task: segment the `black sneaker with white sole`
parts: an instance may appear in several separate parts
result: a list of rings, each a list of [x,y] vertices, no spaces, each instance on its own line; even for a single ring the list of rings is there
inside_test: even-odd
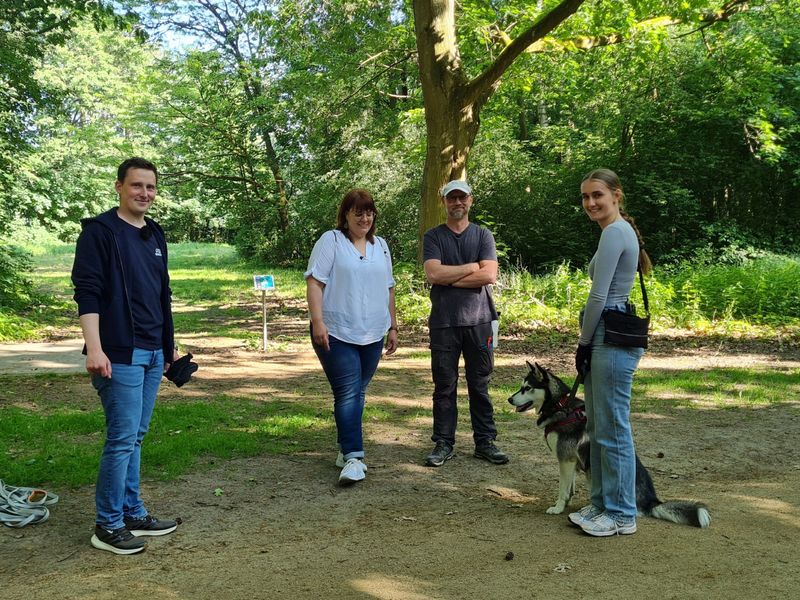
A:
[[[135,536],[159,536],[168,534],[174,531],[177,527],[177,521],[169,519],[158,519],[152,515],[148,514],[141,518],[124,517],[124,522],[127,529]]]
[[[452,445],[443,440],[437,441],[434,449],[426,458],[425,466],[438,467],[442,466],[445,462],[453,457],[455,453]]]
[[[109,530],[96,525],[91,541],[92,546],[99,549],[122,555],[133,554],[144,551],[146,546],[145,540],[137,538],[125,527]]]

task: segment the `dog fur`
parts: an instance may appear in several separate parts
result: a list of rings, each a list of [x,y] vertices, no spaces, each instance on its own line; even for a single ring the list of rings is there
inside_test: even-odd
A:
[[[545,436],[546,443],[559,462],[559,490],[556,503],[545,511],[550,514],[560,514],[564,511],[575,491],[575,478],[577,471],[583,471],[590,481],[589,462],[590,447],[585,419],[569,418],[569,414],[580,416],[584,401],[578,398],[568,402],[570,388],[549,370],[539,365],[528,362],[529,370],[520,389],[508,399],[518,412],[532,411],[538,417],[536,426],[549,431]],[[639,514],[673,522],[704,528],[709,526],[711,519],[707,506],[698,502],[682,500],[660,501],[657,497],[651,477],[636,455],[636,501]]]

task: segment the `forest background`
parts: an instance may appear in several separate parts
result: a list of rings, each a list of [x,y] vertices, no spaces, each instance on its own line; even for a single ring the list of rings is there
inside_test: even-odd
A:
[[[25,252],[51,238],[73,243],[82,219],[117,204],[112,188],[116,165],[129,155],[143,155],[159,165],[162,179],[153,214],[174,242],[233,243],[242,258],[264,266],[301,267],[320,233],[332,226],[339,198],[352,186],[372,191],[379,207],[379,231],[388,241],[407,288],[425,297],[417,261],[420,232],[442,218],[435,189],[451,178],[468,176],[477,196],[472,219],[494,230],[508,286],[524,289],[539,276],[562,286],[538,294],[538,303],[564,306],[595,246],[598,232],[582,213],[578,193],[582,174],[601,165],[618,171],[625,187],[628,212],[635,217],[657,266],[654,297],[676,325],[728,316],[775,324],[800,319],[800,265],[796,257],[800,228],[800,122],[800,78],[797,0],[643,0],[537,2],[450,0],[211,0],[184,1],[9,0],[0,9],[0,323],[1,339],[36,337],[36,307],[44,305],[25,273],[31,264]],[[425,321],[416,299],[400,317]]]

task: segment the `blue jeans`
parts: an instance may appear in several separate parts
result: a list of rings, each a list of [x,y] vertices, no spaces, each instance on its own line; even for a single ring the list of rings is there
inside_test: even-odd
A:
[[[140,518],[148,514],[140,497],[140,469],[142,440],[148,430],[163,371],[164,359],[162,350],[147,350],[134,348],[131,365],[112,363],[112,377],[108,379],[96,375],[92,375],[92,383],[101,399],[106,421],[106,440],[102,454],[96,487],[96,524],[107,529],[123,527],[123,516]]]
[[[329,381],[334,397],[334,414],[337,430],[337,440],[345,459],[364,457],[362,428],[362,419],[365,402],[365,392],[377,368],[383,348],[383,339],[367,345],[360,345],[348,343],[329,335],[330,350],[326,351],[323,347],[311,342]]]
[[[644,349],[610,345],[603,342],[605,328],[602,318],[592,339],[591,368],[584,381],[585,400],[587,416],[587,429],[590,439],[591,503],[614,517],[626,520],[635,519],[637,513],[635,485],[636,475],[636,458],[630,421],[630,405],[634,373],[643,354]]]

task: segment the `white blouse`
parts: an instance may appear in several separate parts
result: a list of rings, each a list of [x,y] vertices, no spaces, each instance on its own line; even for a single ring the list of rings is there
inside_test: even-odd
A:
[[[366,243],[366,256],[362,256],[346,236],[338,230],[329,230],[322,235],[313,248],[304,277],[312,277],[324,284],[322,315],[330,335],[348,343],[364,345],[376,342],[383,338],[391,324],[389,309],[389,289],[395,286],[392,271],[391,255],[383,238],[375,236],[375,243]]]

